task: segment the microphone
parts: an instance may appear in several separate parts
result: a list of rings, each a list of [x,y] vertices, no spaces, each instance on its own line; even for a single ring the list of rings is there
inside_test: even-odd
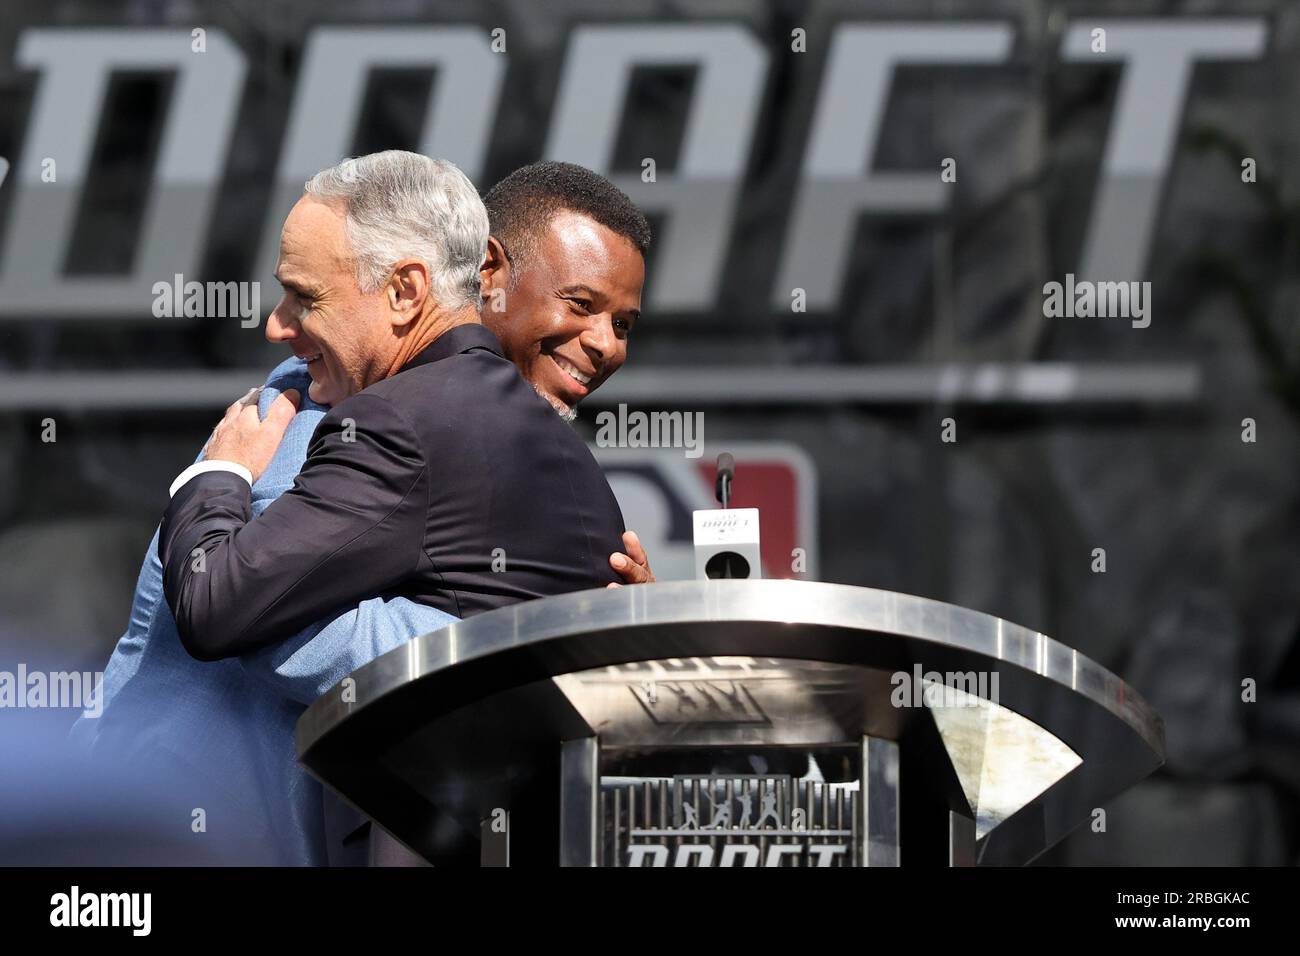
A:
[[[734,477],[734,456],[730,453],[723,453],[718,456],[717,463],[717,473],[715,485],[715,495],[724,510],[728,508],[731,494],[731,487]]]
[[[732,509],[730,505],[735,467],[734,456],[723,452],[717,459],[715,494],[721,505],[721,510],[706,509],[693,511],[694,544],[697,579],[757,579],[762,577],[759,537],[759,511],[755,508]]]

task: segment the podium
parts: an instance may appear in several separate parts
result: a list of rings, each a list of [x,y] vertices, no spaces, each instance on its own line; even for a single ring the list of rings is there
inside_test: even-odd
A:
[[[1080,825],[1103,820],[1104,804],[1164,762],[1163,723],[1139,695],[1099,664],[1040,633],[966,608],[899,593],[815,582],[723,580],[671,582],[574,593],[506,607],[419,637],[360,668],[316,701],[297,723],[298,754],[310,772],[417,855],[438,866],[954,866],[1027,864]]]

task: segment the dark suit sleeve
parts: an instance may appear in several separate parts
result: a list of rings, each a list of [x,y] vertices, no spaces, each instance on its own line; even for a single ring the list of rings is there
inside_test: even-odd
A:
[[[255,521],[251,521],[250,489],[240,477],[222,471],[197,475],[176,492],[162,520],[160,539],[165,594],[187,652],[201,660],[215,660],[244,653],[287,637],[342,608],[379,594],[411,575],[420,560],[428,505],[428,473],[417,437],[399,410],[386,400],[362,393],[340,404],[320,422],[298,481]]]

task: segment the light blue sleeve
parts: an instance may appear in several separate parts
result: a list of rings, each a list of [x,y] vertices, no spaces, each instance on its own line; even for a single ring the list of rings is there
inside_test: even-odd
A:
[[[143,662],[149,637],[158,614],[170,615],[170,609],[166,607],[163,591],[163,574],[159,552],[159,531],[155,530],[140,569],[130,611],[127,630],[119,639],[106,665],[97,692],[96,706],[101,713],[115,700],[119,692],[135,678]],[[84,741],[88,746],[95,737],[99,725],[97,717],[81,716],[74,724],[70,732],[70,739]],[[203,461],[204,454],[201,449],[194,462]]]
[[[376,597],[327,621],[313,625],[296,636],[238,658],[248,674],[271,685],[282,696],[308,705],[350,672],[382,654],[418,636],[455,622],[456,617],[402,598],[384,599]],[[312,435],[327,409],[306,397],[310,379],[303,361],[291,358],[276,368],[268,379],[258,404],[263,417],[276,397],[283,391],[295,387],[301,395],[300,409],[290,424],[272,463],[253,486],[252,507],[255,517],[291,487],[306,458]]]
[[[247,672],[272,684],[283,696],[308,705],[357,668],[416,637],[455,623],[457,618],[438,610],[399,597],[389,599],[373,598],[323,624],[315,624],[289,640],[256,651],[239,658]]]

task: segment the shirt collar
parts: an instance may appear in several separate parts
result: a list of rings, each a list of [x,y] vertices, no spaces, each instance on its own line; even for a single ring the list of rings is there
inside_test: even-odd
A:
[[[480,323],[466,323],[454,327],[446,331],[402,367],[403,371],[477,349],[483,349],[503,357],[502,346],[493,332]]]

